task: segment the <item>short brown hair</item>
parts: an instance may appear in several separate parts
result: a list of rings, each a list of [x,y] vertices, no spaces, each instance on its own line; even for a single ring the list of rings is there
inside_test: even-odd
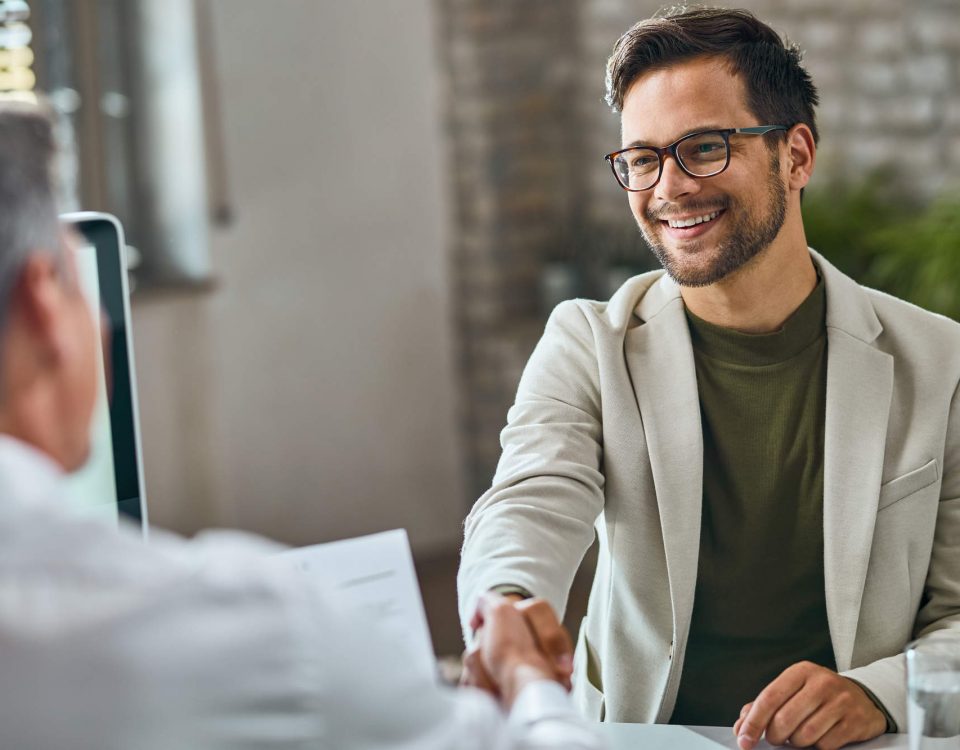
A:
[[[621,111],[626,93],[635,80],[644,73],[700,57],[719,57],[727,62],[733,74],[741,76],[746,88],[747,105],[762,124],[793,125],[804,122],[811,130],[816,143],[819,139],[814,110],[819,100],[816,88],[807,72],[801,65],[802,53],[796,45],[781,37],[747,10],[681,6],[668,9],[655,17],[638,22],[618,40],[607,63],[606,100],[614,111]]]

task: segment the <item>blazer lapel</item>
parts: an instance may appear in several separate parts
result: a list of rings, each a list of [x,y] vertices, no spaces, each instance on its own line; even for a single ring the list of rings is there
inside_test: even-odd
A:
[[[686,638],[692,611],[699,553],[702,493],[703,445],[695,367],[687,322],[678,287],[665,275],[645,293],[635,312],[643,323],[627,332],[625,355],[644,429],[661,522],[673,613],[674,632],[681,641]]]
[[[893,382],[893,357],[872,345],[882,329],[865,291],[814,253],[824,275],[827,294],[828,363],[825,426],[824,487],[824,568],[827,615],[838,671],[850,668],[875,524]]]

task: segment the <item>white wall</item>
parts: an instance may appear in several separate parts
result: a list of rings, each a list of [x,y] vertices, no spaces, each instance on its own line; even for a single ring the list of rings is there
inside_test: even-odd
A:
[[[189,531],[211,524],[253,529],[292,543],[306,543],[399,526],[407,527],[419,551],[455,547],[465,506],[456,425],[451,311],[448,296],[447,225],[439,86],[430,0],[383,0],[375,2],[212,0],[216,59],[235,223],[211,237],[218,288],[205,296],[147,297],[133,303],[147,482],[152,521]]]

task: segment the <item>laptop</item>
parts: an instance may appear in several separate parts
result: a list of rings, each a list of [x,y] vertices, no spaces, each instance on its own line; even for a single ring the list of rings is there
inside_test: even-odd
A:
[[[79,239],[76,260],[79,281],[95,318],[101,319],[110,332],[109,355],[98,362],[98,398],[91,429],[91,452],[86,464],[68,478],[69,505],[79,514],[100,519],[109,524],[118,525],[121,517],[139,526],[145,535],[147,530],[147,507],[145,498],[133,352],[125,248],[122,226],[116,218],[108,214],[95,212],[79,212],[61,215],[62,223],[74,231]]]

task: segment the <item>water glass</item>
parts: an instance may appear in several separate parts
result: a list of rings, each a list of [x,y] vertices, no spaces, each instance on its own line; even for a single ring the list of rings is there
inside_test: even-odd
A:
[[[908,718],[909,750],[960,750],[960,640],[934,636],[909,643],[905,650],[907,665]]]

